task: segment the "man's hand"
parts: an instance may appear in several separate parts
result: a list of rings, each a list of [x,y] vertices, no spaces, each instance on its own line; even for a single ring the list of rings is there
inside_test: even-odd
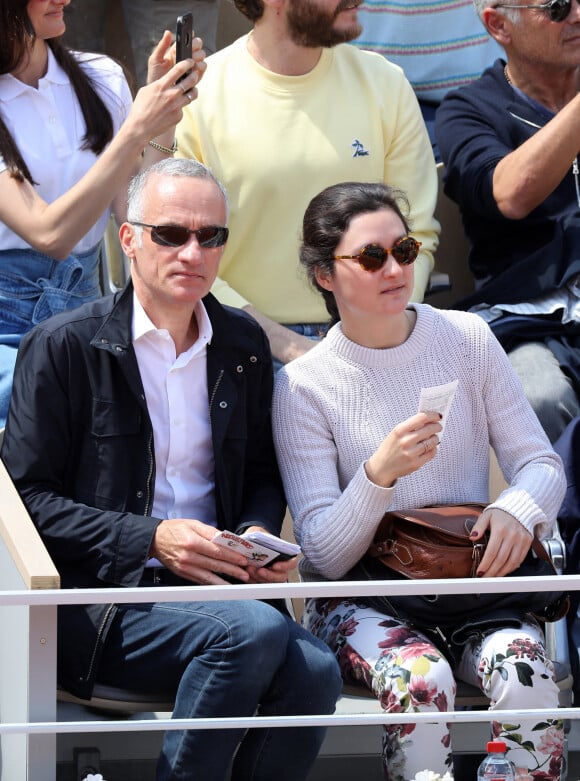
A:
[[[157,558],[162,564],[176,574],[195,583],[206,585],[224,585],[228,583],[218,573],[233,577],[242,582],[248,582],[250,577],[246,569],[248,561],[243,555],[212,542],[217,529],[199,521],[190,519],[172,519],[162,521],[156,530],[150,552],[151,557]]]
[[[247,570],[250,583],[283,583],[288,581],[288,573],[296,568],[298,559],[299,558],[295,557],[288,560],[274,562],[271,566],[266,566],[258,568],[250,565]]]
[[[523,562],[532,544],[532,536],[516,518],[501,510],[495,509],[485,509],[472,529],[471,538],[475,541],[482,537],[488,529],[490,536],[486,551],[477,571],[477,577],[501,577],[509,575]]]
[[[298,560],[298,556],[288,560],[274,562],[271,566],[257,567],[249,565],[247,570],[250,583],[280,583],[287,582],[288,578],[288,573],[296,568]],[[245,532],[253,532],[258,531],[268,533],[272,533],[263,527],[255,525],[247,528]]]
[[[304,354],[315,346],[317,342],[309,337],[296,333],[287,327],[272,320],[262,313],[250,305],[243,307],[261,326],[267,335],[273,357],[282,363],[285,364],[299,357]]]

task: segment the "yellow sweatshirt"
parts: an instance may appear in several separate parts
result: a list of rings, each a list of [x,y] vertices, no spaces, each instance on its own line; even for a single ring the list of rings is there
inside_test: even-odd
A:
[[[299,264],[298,253],[303,214],[311,198],[327,186],[344,181],[383,181],[406,192],[411,206],[410,218],[413,234],[423,245],[415,266],[415,300],[422,300],[437,244],[438,224],[433,218],[437,189],[437,176],[429,139],[412,89],[401,69],[378,55],[344,44],[324,50],[317,66],[305,76],[280,76],[261,67],[247,51],[247,35],[208,58],[208,69],[199,87],[199,98],[186,108],[176,133],[181,157],[194,157],[208,166],[227,189],[230,203],[230,237],[220,265],[220,275],[212,290],[222,303],[240,307],[249,304],[281,324],[325,322],[328,318],[321,295],[310,288]]]

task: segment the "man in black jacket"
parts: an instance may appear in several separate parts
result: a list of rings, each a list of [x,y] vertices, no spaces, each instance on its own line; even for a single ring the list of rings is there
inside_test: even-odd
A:
[[[131,261],[131,282],[122,292],[44,322],[22,341],[2,456],[61,574],[63,587],[95,587],[212,584],[231,582],[284,582],[293,562],[279,562],[268,568],[249,567],[247,558],[213,541],[217,529],[241,532],[250,529],[279,534],[285,506],[271,438],[270,415],[272,364],[267,340],[259,325],[244,313],[223,308],[209,293],[227,237],[225,192],[207,168],[192,160],[165,160],[136,176],[129,189],[128,220],[120,228],[121,245]],[[175,693],[174,718],[332,712],[341,685],[337,665],[328,648],[271,605],[258,601],[203,602],[70,606],[59,607],[59,663],[59,682],[78,695],[89,697],[95,682],[153,693]],[[321,744],[324,729],[288,729],[167,731],[158,765],[157,779],[223,781],[235,751],[232,779],[305,779]]]

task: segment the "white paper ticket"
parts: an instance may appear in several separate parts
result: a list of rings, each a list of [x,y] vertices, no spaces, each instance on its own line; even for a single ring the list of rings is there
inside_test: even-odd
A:
[[[418,410],[418,412],[437,412],[443,416],[440,422],[443,430],[437,434],[440,443],[445,427],[446,421],[458,384],[458,380],[442,385],[421,389]]]

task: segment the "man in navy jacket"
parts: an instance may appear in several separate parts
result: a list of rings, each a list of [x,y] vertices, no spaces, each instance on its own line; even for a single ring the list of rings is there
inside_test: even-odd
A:
[[[67,587],[93,587],[216,584],[229,582],[284,582],[293,562],[277,562],[270,568],[250,567],[245,557],[212,541],[217,529],[280,532],[285,505],[269,427],[273,369],[267,339],[258,324],[245,313],[223,308],[209,293],[227,237],[225,192],[207,168],[192,160],[165,160],[136,176],[129,189],[128,221],[119,229],[123,249],[131,260],[131,283],[121,292],[47,321],[24,338],[19,356],[2,457]],[[174,718],[333,712],[341,678],[330,650],[274,606],[258,600],[74,606],[59,607],[59,681],[78,696],[89,697],[95,682],[152,693],[168,692],[175,696]],[[158,764],[157,781],[223,781],[235,751],[232,779],[305,779],[323,738],[324,729],[167,731]]]
[[[580,5],[572,0],[554,0],[544,3],[521,0],[475,0],[476,9],[490,34],[504,47],[507,61],[499,60],[472,84],[448,94],[438,110],[436,128],[439,145],[446,168],[445,192],[460,205],[471,248],[469,262],[476,281],[476,293],[458,304],[461,308],[475,308],[488,322],[508,352],[526,393],[552,442],[556,440],[569,421],[579,413],[580,367],[580,175],[578,165],[580,138]]]

